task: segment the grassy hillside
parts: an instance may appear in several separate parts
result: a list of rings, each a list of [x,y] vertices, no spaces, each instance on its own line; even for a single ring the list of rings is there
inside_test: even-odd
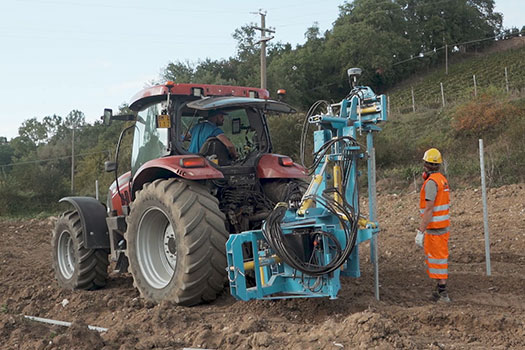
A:
[[[517,182],[524,182],[525,156],[525,47],[500,52],[496,52],[472,58],[450,65],[448,76],[442,69],[412,78],[396,87],[388,94],[390,99],[390,118],[377,138],[378,179],[388,180],[389,185],[397,187],[411,186],[416,182],[420,183],[421,165],[421,158],[425,150],[431,147],[438,147],[445,157],[445,169],[452,184],[456,186],[479,186],[480,173],[479,166],[479,138],[483,139],[488,183],[493,186]],[[440,81],[444,84],[446,107],[442,108]],[[416,113],[412,112],[411,88],[413,88],[416,102]],[[477,96],[474,96],[473,79],[474,73],[478,84]],[[507,93],[504,71],[507,66],[509,86]]]
[[[479,92],[490,87],[506,91],[505,67],[507,70],[507,75],[509,91],[515,93],[525,87],[525,45],[522,44],[520,48],[480,55],[464,60],[458,63],[449,65],[449,72],[445,75],[445,67],[441,67],[430,73],[411,78],[389,91],[390,101],[394,111],[403,111],[412,110],[412,102],[411,89],[413,87],[416,111],[428,108],[437,108],[442,106],[441,89],[440,82],[443,86],[446,104],[462,101],[474,94],[474,74],[476,79],[477,91]],[[522,42],[524,38],[518,37],[516,42]]]

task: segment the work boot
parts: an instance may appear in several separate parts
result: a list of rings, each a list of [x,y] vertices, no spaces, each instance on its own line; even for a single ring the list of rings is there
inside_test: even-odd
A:
[[[447,289],[441,288],[438,286],[436,290],[432,292],[432,299],[437,302],[447,303],[451,302],[451,299],[450,299],[446,290]]]

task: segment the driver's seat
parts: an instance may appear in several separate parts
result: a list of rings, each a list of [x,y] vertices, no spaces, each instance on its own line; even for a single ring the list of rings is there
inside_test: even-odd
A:
[[[214,137],[209,137],[205,142],[200,149],[199,154],[205,157],[210,160],[215,161],[220,166],[230,165],[233,161],[227,148],[218,138]]]

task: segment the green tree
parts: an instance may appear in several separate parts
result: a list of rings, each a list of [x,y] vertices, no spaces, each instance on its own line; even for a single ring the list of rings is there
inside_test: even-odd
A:
[[[33,144],[36,145],[43,143],[47,140],[48,136],[46,125],[43,123],[38,121],[37,118],[30,118],[32,119],[25,120],[19,128],[19,137]]]
[[[242,61],[248,61],[259,54],[258,45],[256,37],[256,32],[254,27],[258,26],[254,23],[251,23],[236,29],[232,35],[232,36],[237,42],[237,49],[236,58]]]
[[[194,83],[193,79],[195,71],[195,69],[191,63],[187,61],[185,62],[178,61],[176,62],[171,62],[165,67],[163,71],[162,76],[165,80],[169,80],[178,83]]]
[[[9,143],[4,143],[6,144],[0,144],[0,164],[7,164],[11,163],[14,154],[14,150],[13,149]]]
[[[84,146],[90,151],[84,156],[80,157],[77,164],[75,181],[76,181],[78,194],[83,195],[94,196],[95,192],[95,181],[99,180],[100,199],[105,201],[108,188],[115,179],[114,173],[106,173],[104,169],[104,162],[108,160],[114,160],[116,147],[120,134],[125,127],[129,126],[132,122],[114,122],[109,127],[100,122],[96,122],[92,125],[87,125],[82,128],[80,132],[80,136],[82,140],[96,140]],[[130,170],[131,160],[131,149],[133,129],[130,129],[124,136],[119,153],[119,157],[118,176]],[[126,114],[131,112],[126,104],[119,107],[119,114]]]
[[[72,110],[67,116],[64,121],[63,125],[67,128],[76,128],[84,126],[86,124],[85,120],[85,116],[84,113],[78,110]]]
[[[501,31],[502,23],[502,14],[494,12],[495,0],[460,0],[452,1],[416,0],[395,0],[404,10],[408,28],[408,35],[415,48],[421,51],[426,51],[441,47],[445,44],[450,44],[485,38],[493,37]],[[477,45],[487,45],[483,41]],[[420,53],[416,51],[411,54]]]

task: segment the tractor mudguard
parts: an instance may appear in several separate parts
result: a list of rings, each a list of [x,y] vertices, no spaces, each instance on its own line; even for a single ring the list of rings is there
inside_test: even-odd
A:
[[[199,155],[175,155],[151,160],[142,165],[134,176],[132,184],[132,197],[134,200],[135,192],[141,189],[145,183],[151,182],[159,178],[164,178],[177,177],[190,180],[223,179],[224,175],[206,160],[204,162],[204,166],[192,167],[182,167],[182,159],[199,157]]]
[[[108,202],[109,209],[117,211],[117,215],[123,215],[123,206],[128,205],[131,201],[130,188],[131,174],[131,170],[119,176],[118,180],[120,195],[117,190],[117,181],[114,181],[110,186],[108,195],[110,199]]]
[[[64,197],[58,201],[61,202],[67,202],[73,205],[80,217],[83,233],[84,248],[91,249],[101,249],[110,248],[109,233],[106,222],[106,217],[107,215],[105,206],[93,197]]]
[[[290,165],[285,166],[278,160],[283,157],[288,158],[284,156],[276,154],[264,154],[259,160],[257,167],[257,174],[258,178],[262,179],[269,178],[304,178],[308,176],[306,169],[297,163],[293,163]]]

